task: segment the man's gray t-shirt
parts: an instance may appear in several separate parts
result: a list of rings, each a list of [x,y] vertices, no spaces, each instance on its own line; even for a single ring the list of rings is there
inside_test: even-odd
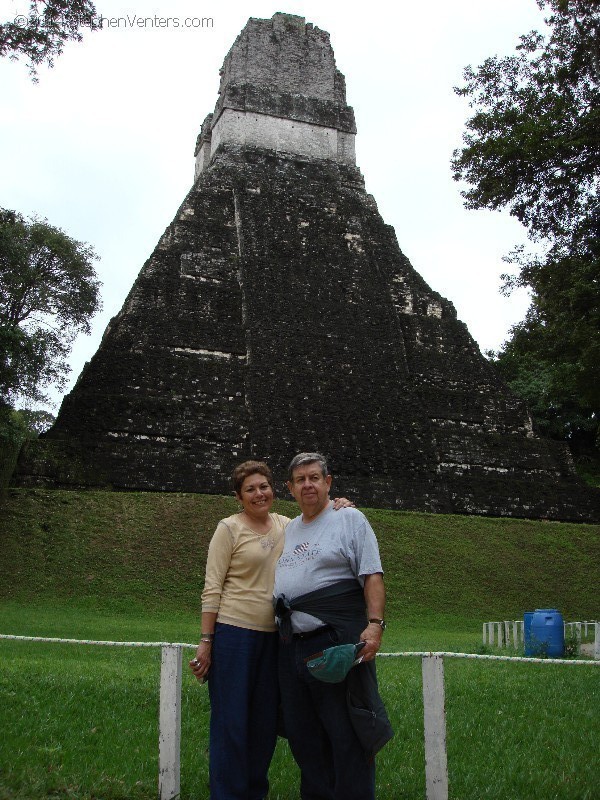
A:
[[[330,505],[311,522],[305,524],[300,516],[292,520],[286,527],[284,549],[276,567],[275,575],[274,596],[278,597],[282,592],[290,601],[299,596],[349,578],[356,578],[364,586],[364,576],[383,572],[380,559],[378,545],[374,532],[365,516],[357,509],[345,508],[335,512]],[[301,612],[293,612],[292,617],[293,632],[309,631],[324,624],[321,620]]]

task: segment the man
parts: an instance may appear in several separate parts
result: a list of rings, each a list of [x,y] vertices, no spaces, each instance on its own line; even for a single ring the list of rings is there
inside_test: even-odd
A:
[[[377,539],[365,516],[358,509],[348,508],[333,513],[329,495],[332,479],[323,456],[317,453],[300,453],[290,462],[287,486],[300,507],[302,514],[290,522],[286,528],[284,549],[276,568],[274,596],[280,631],[279,675],[284,725],[293,755],[301,770],[301,800],[373,800],[375,779],[374,754],[393,734],[377,691],[374,660],[381,643],[384,627],[385,592]],[[364,640],[361,662],[340,683],[323,683],[310,674],[306,664],[312,655],[339,644],[356,643]],[[368,719],[367,730],[360,722]]]

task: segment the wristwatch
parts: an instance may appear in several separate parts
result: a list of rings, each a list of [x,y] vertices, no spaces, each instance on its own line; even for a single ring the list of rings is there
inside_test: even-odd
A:
[[[378,618],[369,618],[369,623],[373,623],[377,624],[381,627],[382,631],[385,631],[386,627],[386,623],[384,619]]]

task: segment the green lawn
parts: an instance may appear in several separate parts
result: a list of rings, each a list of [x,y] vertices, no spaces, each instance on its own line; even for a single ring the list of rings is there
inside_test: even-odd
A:
[[[126,641],[196,641],[198,633],[198,608],[206,546],[217,520],[236,509],[231,499],[200,496],[10,490],[0,512],[0,633]],[[156,798],[158,773],[158,730],[159,650],[48,644],[0,640],[0,800],[40,798],[95,800]],[[568,619],[599,618],[600,527],[366,510],[380,538],[389,600],[389,625],[384,642],[385,651],[428,650],[481,651],[481,622],[492,619],[519,619],[523,611],[542,606],[558,607]],[[600,668],[445,660],[450,796],[456,800],[495,798],[506,800],[583,800],[597,797],[597,752],[600,739]],[[397,735],[378,757],[378,800],[425,797],[420,660],[381,659],[378,666],[382,691]],[[207,798],[208,691],[185,672],[182,693],[182,800]],[[271,773],[271,799],[298,800],[298,775],[284,740],[279,742]],[[280,503],[282,511],[293,514],[293,505]]]
[[[117,648],[6,641],[0,641],[0,724],[4,734],[0,742],[0,798],[40,798],[155,798],[158,769],[158,706],[160,650]],[[597,784],[596,760],[600,729],[600,668],[446,660],[445,666],[449,773],[452,798],[474,798],[540,798],[594,798]],[[112,614],[99,607],[97,612],[71,604],[18,605],[13,602],[1,604],[2,628],[25,635],[36,632],[59,637],[83,636],[121,640],[195,641],[196,616],[182,613]],[[378,757],[378,799],[424,797],[424,761],[420,659],[382,659],[378,664],[381,688],[397,735]],[[184,670],[182,701],[181,779],[183,800],[207,797],[208,697],[206,687],[200,685]],[[463,619],[464,629],[443,633],[442,622],[408,630],[395,621],[386,632],[385,651],[429,649],[475,650],[479,646],[478,626]],[[279,743],[271,771],[271,798],[298,799],[298,775],[284,740]]]

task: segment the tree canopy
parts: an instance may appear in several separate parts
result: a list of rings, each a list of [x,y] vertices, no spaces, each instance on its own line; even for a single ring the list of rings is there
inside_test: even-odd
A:
[[[0,402],[11,407],[17,398],[38,401],[47,400],[43,390],[50,384],[62,387],[70,370],[67,360],[74,339],[80,332],[89,333],[91,318],[100,307],[99,284],[93,265],[96,256],[92,248],[71,238],[61,230],[50,225],[46,220],[26,219],[14,211],[0,210]]]
[[[600,410],[600,104],[600,0],[537,0],[539,7],[549,12],[544,33],[533,31],[520,37],[515,55],[489,58],[475,70],[468,66],[464,72],[465,84],[455,91],[468,99],[474,114],[467,122],[463,148],[454,152],[452,163],[454,178],[468,184],[462,193],[468,208],[508,209],[526,228],[534,249],[517,248],[505,258],[517,271],[503,276],[506,295],[518,286],[530,288],[532,301],[526,319],[511,330],[511,337],[495,357],[512,386],[527,398],[546,432],[573,440],[573,429],[588,431],[590,441],[597,435]],[[543,376],[541,381],[530,379],[532,375]]]
[[[0,55],[16,59],[23,55],[28,61],[30,72],[34,80],[37,80],[37,67],[45,63],[52,68],[56,56],[60,55],[67,41],[81,41],[83,27],[92,30],[101,27],[94,4],[88,0],[30,0],[29,14],[18,14],[11,20],[0,24]]]
[[[457,94],[467,97],[475,113],[467,123],[463,149],[455,152],[452,164],[455,178],[471,184],[463,193],[468,208],[510,208],[510,213],[526,226],[534,238],[565,236],[573,233],[598,207],[598,181],[600,162],[600,0],[537,0],[540,7],[550,6],[553,12],[547,20],[549,35],[533,31],[520,37],[516,55],[489,58],[475,71],[469,66],[464,70],[465,86],[456,88]]]

